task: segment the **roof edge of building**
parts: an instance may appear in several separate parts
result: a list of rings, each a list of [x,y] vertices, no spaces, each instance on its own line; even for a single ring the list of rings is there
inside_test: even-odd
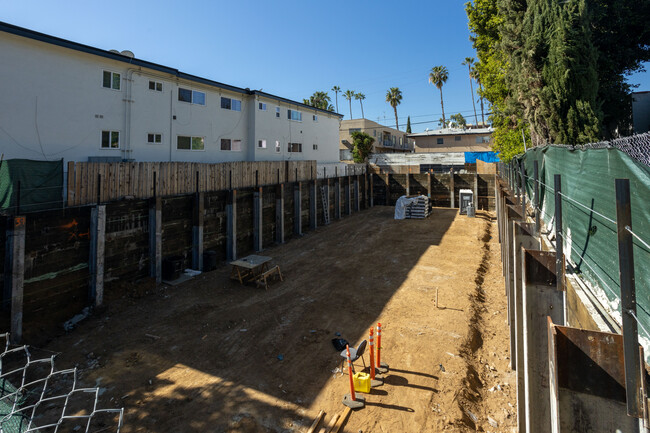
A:
[[[0,20],[0,31],[22,37],[93,55],[94,55],[170,74],[182,79],[247,95],[259,95],[287,103],[292,104],[325,113],[333,115],[340,118],[344,117],[344,115],[308,105],[301,102],[296,101],[255,90],[246,89],[222,83],[209,79],[182,72],[177,69],[133,57],[134,58],[117,53],[50,35],[4,22]]]

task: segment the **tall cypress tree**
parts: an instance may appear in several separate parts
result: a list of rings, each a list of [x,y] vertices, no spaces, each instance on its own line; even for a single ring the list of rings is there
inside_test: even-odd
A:
[[[407,118],[407,120],[406,133],[410,134],[411,133],[411,129],[410,114]]]
[[[543,111],[549,115],[545,120],[550,140],[556,143],[583,144],[599,140],[600,108],[597,102],[598,84],[596,65],[596,51],[592,42],[585,0],[578,0],[564,5],[557,5],[552,13],[555,25],[547,59],[543,68],[542,74],[545,85],[540,92]]]
[[[633,2],[626,0],[471,0],[466,6],[473,43],[480,61],[477,68],[483,87],[481,93],[491,104],[491,120],[495,130],[495,146],[506,159],[517,152],[522,132],[528,131],[533,144],[558,143],[577,144],[628,133],[630,126],[630,88],[624,76],[642,68],[642,62],[650,60],[650,28],[647,24],[647,18],[650,14],[650,1]]]

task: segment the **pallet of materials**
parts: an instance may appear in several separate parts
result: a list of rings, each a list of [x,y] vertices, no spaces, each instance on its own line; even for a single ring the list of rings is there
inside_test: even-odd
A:
[[[417,200],[406,206],[406,219],[422,219],[426,218],[430,215],[431,211],[430,201],[428,197],[423,195],[416,197]]]

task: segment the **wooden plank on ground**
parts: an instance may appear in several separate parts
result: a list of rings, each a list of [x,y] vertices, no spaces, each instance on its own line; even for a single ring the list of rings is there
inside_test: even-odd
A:
[[[346,422],[349,416],[351,411],[351,407],[346,407],[342,414],[339,418],[333,429],[332,429],[330,433],[338,433],[342,430],[341,429]]]
[[[307,432],[308,433],[314,433],[316,429],[322,420],[325,414],[326,413],[322,410],[321,409],[316,418]]]
[[[334,427],[340,416],[340,415],[336,414],[338,415],[333,416],[328,425],[325,431],[325,433],[330,433]]]

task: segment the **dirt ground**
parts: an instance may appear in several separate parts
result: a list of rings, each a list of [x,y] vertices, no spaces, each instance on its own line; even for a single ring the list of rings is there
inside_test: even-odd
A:
[[[366,407],[351,414],[344,429],[348,432],[516,431],[515,377],[509,366],[507,312],[494,215],[480,212],[475,219],[459,215],[455,210],[435,208],[429,219],[394,221],[391,207],[375,207],[263,252],[281,266],[286,281],[274,283],[268,291],[251,286],[243,287],[229,279],[230,269],[225,265],[180,285],[152,289],[150,285],[137,286],[115,299],[108,298],[108,309],[80,323],[77,329],[50,342],[45,349],[61,352],[56,365],[60,369],[78,365],[84,385],[102,387],[101,407],[125,407],[124,432],[305,432],[321,409],[326,412],[325,423],[345,409],[340,400],[349,390],[348,374],[337,371],[342,360],[330,341],[338,334],[356,346],[379,320],[383,324],[382,361],[391,365],[382,385],[365,395]]]

